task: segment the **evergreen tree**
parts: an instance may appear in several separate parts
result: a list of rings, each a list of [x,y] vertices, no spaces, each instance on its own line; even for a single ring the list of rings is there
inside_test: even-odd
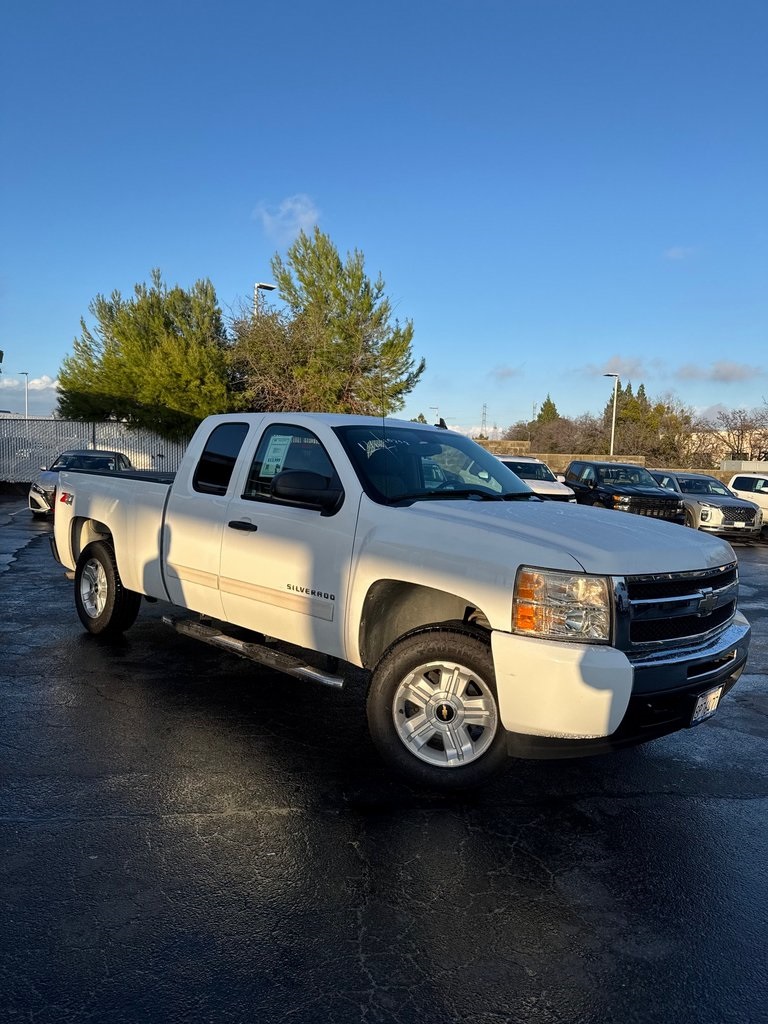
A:
[[[240,399],[246,408],[312,410],[383,415],[398,411],[426,368],[423,358],[415,365],[411,351],[413,324],[392,321],[392,309],[381,276],[373,283],[365,273],[363,254],[356,250],[343,261],[329,237],[316,228],[311,236],[302,231],[287,253],[285,261],[276,253],[271,262],[273,276],[287,311],[283,314],[270,310],[258,318],[242,315],[234,321],[233,367],[240,387]]]
[[[200,280],[188,291],[176,286],[169,288],[164,284],[159,270],[152,270],[150,285],[136,284],[133,297],[125,300],[117,290],[108,298],[98,294],[88,308],[97,322],[93,332],[81,318],[81,337],[75,340],[73,354],[65,358],[59,373],[58,415],[73,419],[118,419],[172,438],[186,437],[207,414],[226,411],[229,406],[225,330],[213,287],[208,280]]]

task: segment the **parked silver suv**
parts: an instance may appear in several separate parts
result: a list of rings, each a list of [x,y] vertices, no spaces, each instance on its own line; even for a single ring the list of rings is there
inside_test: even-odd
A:
[[[756,503],[744,499],[736,495],[724,484],[715,477],[705,474],[663,470],[650,470],[651,475],[662,486],[681,495],[685,510],[685,525],[703,531],[730,538],[742,537],[747,539],[760,537],[763,521],[762,511]]]

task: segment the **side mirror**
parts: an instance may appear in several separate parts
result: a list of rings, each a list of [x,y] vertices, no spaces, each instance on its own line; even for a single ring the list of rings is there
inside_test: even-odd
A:
[[[274,497],[287,503],[314,507],[325,513],[331,513],[337,510],[343,498],[343,491],[339,488],[331,488],[329,478],[315,472],[286,470],[277,474],[272,481],[270,494]]]
[[[40,471],[47,471],[48,467],[44,465],[42,465],[39,467]]]
[[[556,480],[561,483],[565,483],[565,478],[564,474],[560,473],[558,473],[554,476],[556,476]]]

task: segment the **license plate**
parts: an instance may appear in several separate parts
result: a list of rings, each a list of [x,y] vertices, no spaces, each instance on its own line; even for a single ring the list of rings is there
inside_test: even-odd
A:
[[[734,522],[733,526],[737,528],[742,528],[746,526],[746,522]]]
[[[691,725],[695,725],[713,715],[717,708],[723,691],[722,685],[711,690],[705,692],[698,697],[691,720]]]

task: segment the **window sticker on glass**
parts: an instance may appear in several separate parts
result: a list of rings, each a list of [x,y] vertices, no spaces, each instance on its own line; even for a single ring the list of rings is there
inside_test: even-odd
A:
[[[270,438],[268,448],[264,458],[261,473],[262,478],[274,477],[283,467],[288,450],[291,444],[292,439],[290,435],[277,435]]]

